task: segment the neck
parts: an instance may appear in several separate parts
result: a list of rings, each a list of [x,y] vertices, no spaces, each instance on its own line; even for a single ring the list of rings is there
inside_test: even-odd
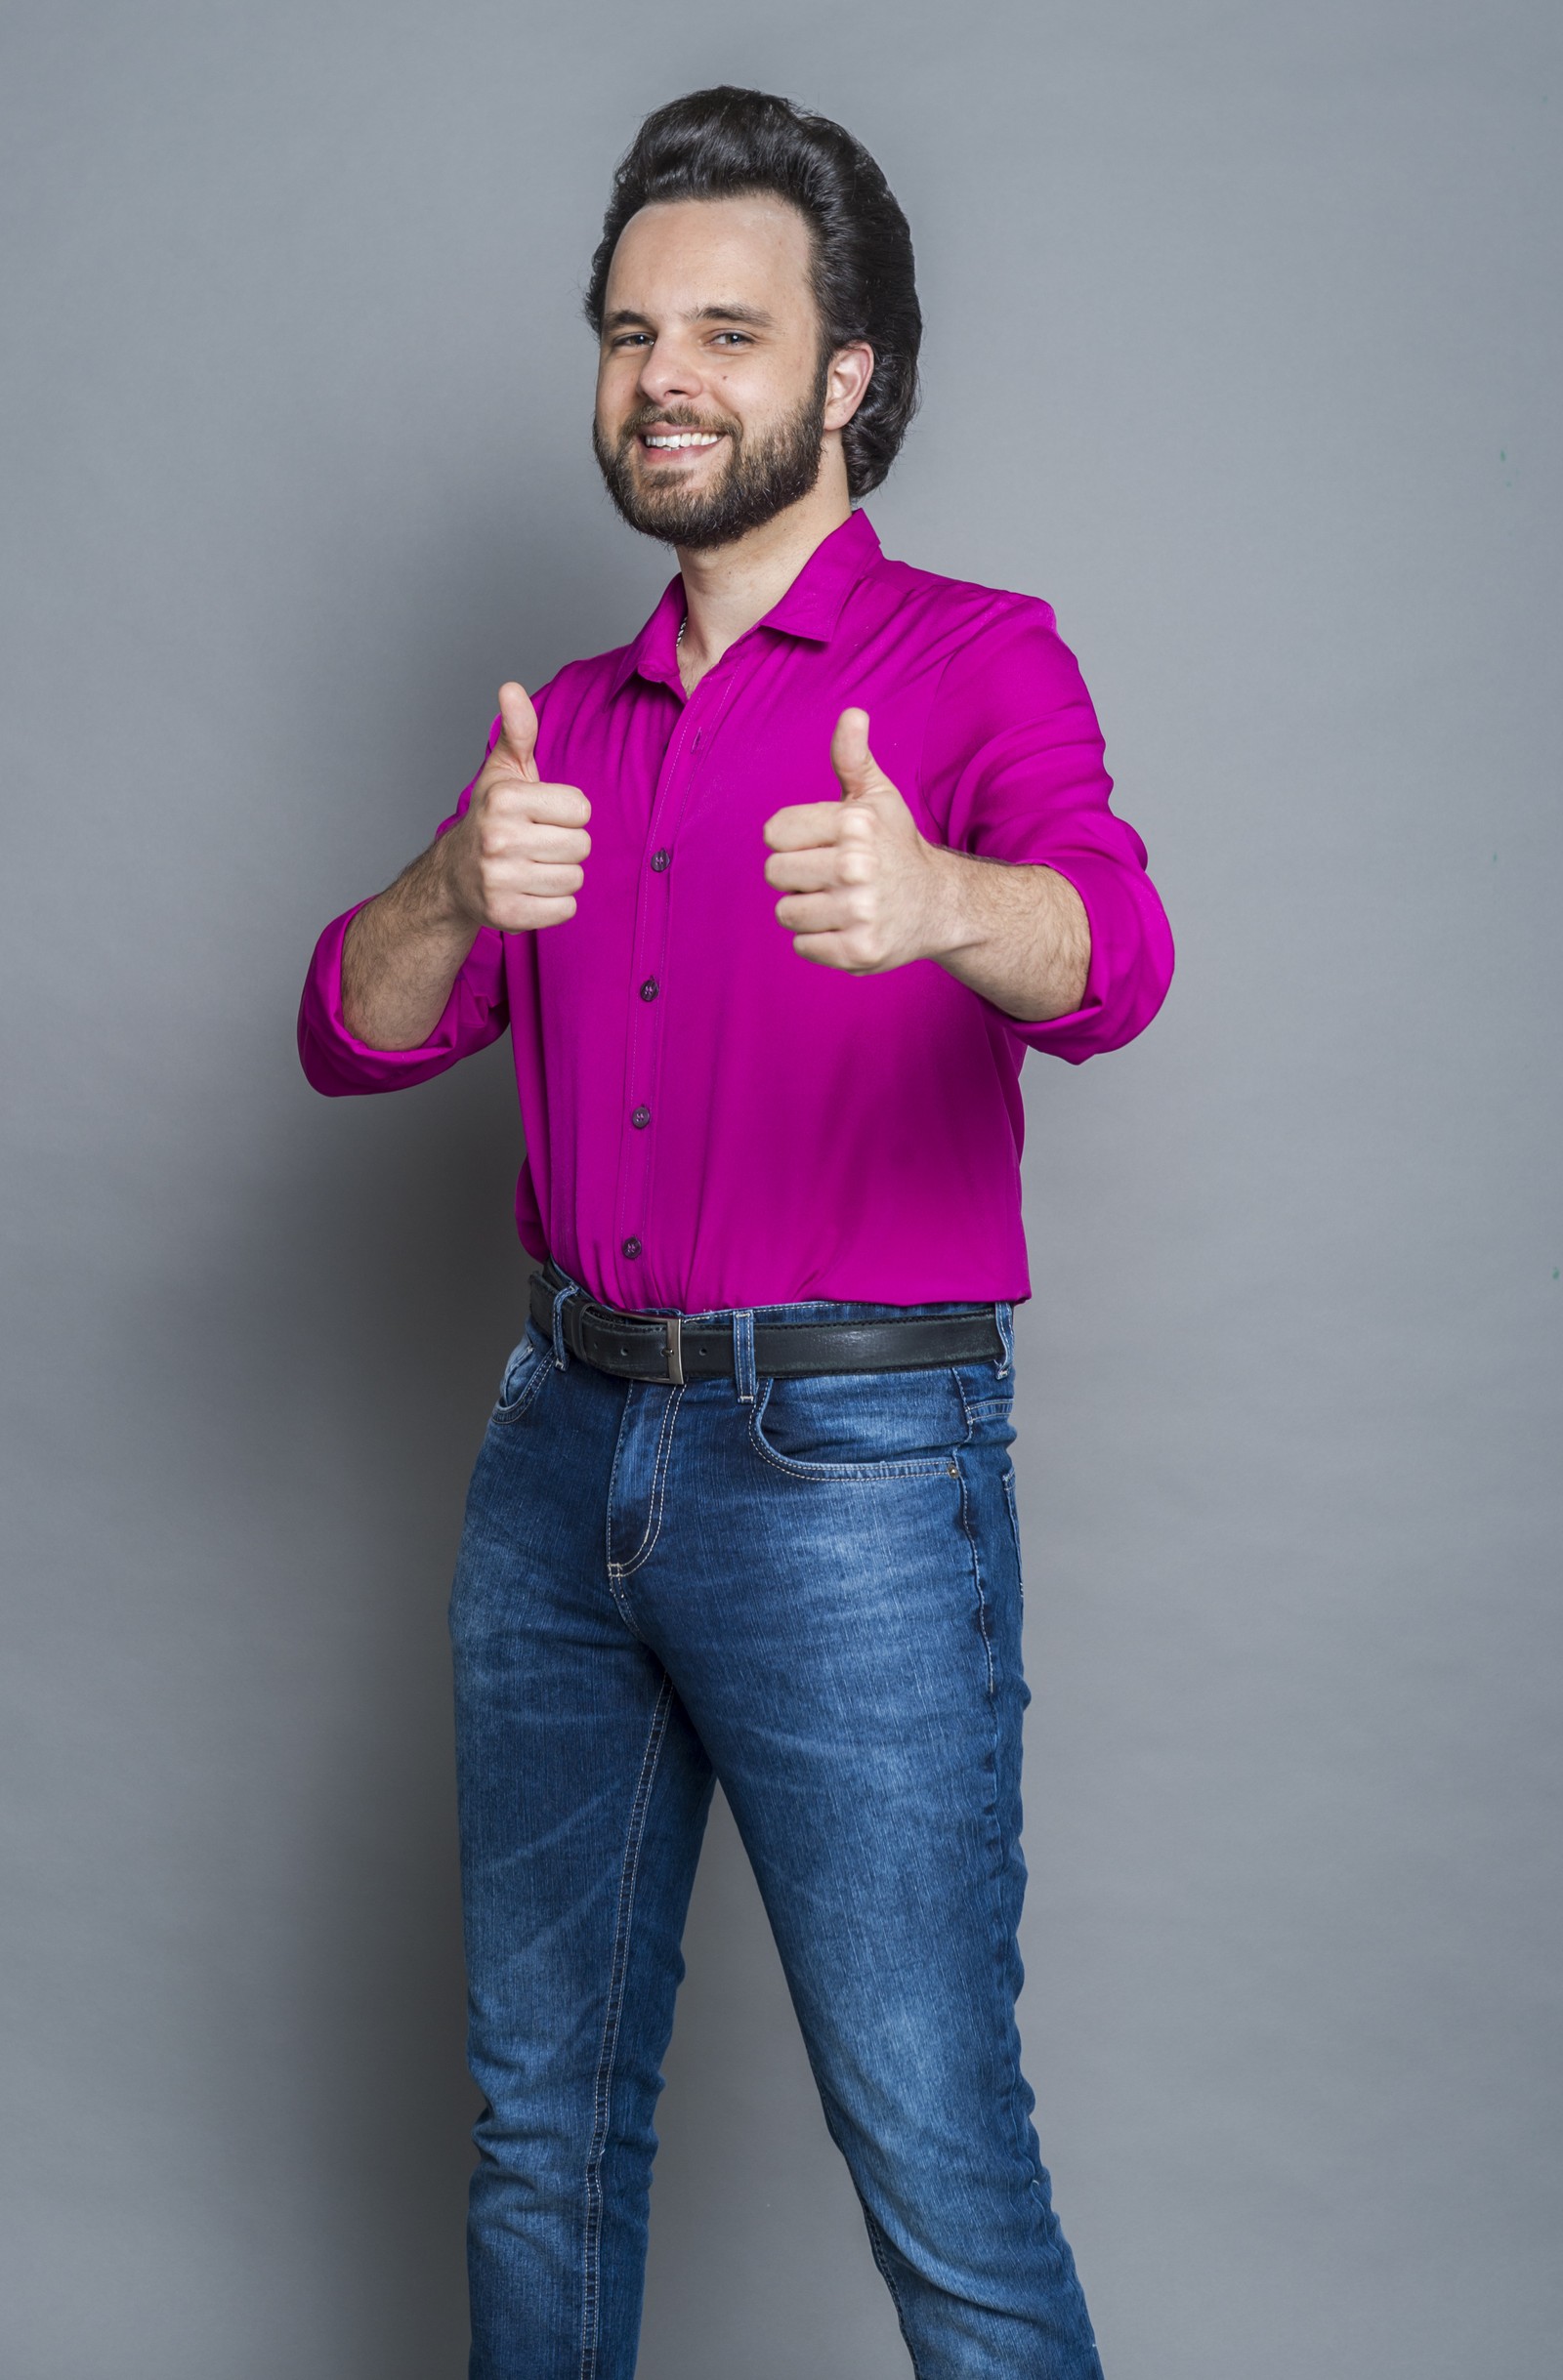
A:
[[[837,438],[827,438],[819,480],[809,495],[728,546],[696,552],[678,548],[678,559],[686,595],[687,622],[679,656],[686,687],[691,689],[735,642],[776,605],[819,545],[850,517],[850,508],[844,463]]]

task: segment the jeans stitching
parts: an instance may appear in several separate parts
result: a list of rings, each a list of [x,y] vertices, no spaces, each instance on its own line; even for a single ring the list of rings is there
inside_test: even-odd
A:
[[[580,2380],[593,2380],[598,2362],[601,2237],[603,2211],[602,2168],[608,2141],[617,2031],[623,2004],[634,1900],[647,1813],[672,1700],[672,1682],[664,1675],[649,1729],[647,1743],[631,1813],[621,1871],[608,1996],[594,2092],[594,2121],[584,2177],[586,2213],[582,2268],[582,2331]]]
[[[610,1559],[610,1577],[623,1579],[644,1564],[654,1550],[660,1530],[670,1460],[674,1421],[685,1393],[684,1386],[675,1389],[664,1409],[655,1454],[646,1532],[636,1552],[620,1565]]]
[[[1003,1478],[1004,1492],[1016,1560],[1018,1589],[1023,1607],[1025,1594],[1025,1568],[1018,1515],[1016,1475],[1012,1460],[1006,1466]]]
[[[983,1582],[980,1550],[970,1512],[969,1486],[964,1468],[957,1463],[960,1481],[960,1503],[962,1527],[970,1548],[973,1584],[977,1602],[978,1619],[986,1659],[990,1704],[993,1706],[996,1726],[996,1687],[988,1604]],[[994,1751],[996,1778],[996,1734]]]
[[[682,1386],[676,1388],[664,1406],[655,1451],[646,1531],[636,1552],[616,1567],[617,1576],[624,1577],[641,1566],[654,1549],[660,1527],[670,1461],[673,1427],[685,1391]]]
[[[1006,1383],[998,1396],[969,1395],[959,1366],[950,1366],[950,1373],[965,1415],[969,1439],[975,1422],[992,1419],[1008,1420],[1012,1412],[1013,1399],[1013,1374],[1001,1373],[995,1375]]]
[[[740,1310],[734,1315],[734,1355],[736,1387],[739,1403],[752,1405],[756,1399],[757,1384],[754,1356],[754,1314],[752,1310]]]
[[[611,1584],[618,1577],[613,1552],[613,1517],[621,1456],[630,1429],[630,1414],[635,1401],[636,1384],[630,1383],[625,1386],[625,1397],[610,1471],[604,1509],[604,1548],[606,1570]]]
[[[810,1464],[784,1456],[765,1440],[761,1423],[775,1376],[765,1377],[749,1417],[748,1436],[757,1455],[785,1476],[802,1481],[827,1483],[835,1481],[867,1482],[955,1475],[956,1465],[947,1457],[922,1458],[913,1462],[894,1461],[866,1464]]]
[[[1008,2006],[1013,2020],[1014,1999],[1008,1964],[1013,1942],[1001,1897],[1001,1877],[1010,1860],[998,1806],[999,1717],[988,1603],[982,1580],[980,1550],[970,1517],[967,1480],[962,1467],[961,1485],[962,1524],[971,1548],[973,1580],[978,1602],[979,1621],[987,1659],[991,1723],[990,1757],[992,1785],[990,1820],[993,1853],[990,1884],[994,1897],[994,1941],[1000,2007]],[[1018,2061],[1012,2057],[1004,2092],[1018,2154],[1034,2193],[1037,2187],[1037,2161],[1021,2094],[1022,2075]]]
[[[496,1403],[491,1418],[502,1425],[509,1425],[523,1418],[536,1399],[551,1367],[547,1357],[535,1355],[534,1368],[516,1398],[507,1404],[503,1402]],[[507,1378],[510,1367],[507,1363]]]
[[[865,2215],[871,2254],[891,2298],[912,2366],[913,2380],[922,2380],[922,2369],[908,2322],[905,2306],[889,2261],[889,2242],[872,2214],[866,2206]]]

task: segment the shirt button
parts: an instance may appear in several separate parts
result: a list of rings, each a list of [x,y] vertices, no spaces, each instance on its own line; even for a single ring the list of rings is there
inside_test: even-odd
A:
[[[644,1001],[652,1001],[657,996],[658,984],[655,977],[650,977],[643,981],[640,987],[640,995]]]
[[[650,863],[653,869],[658,872],[664,871],[670,863],[670,853],[665,849],[659,849],[652,856]]]
[[[632,1259],[640,1255],[642,1248],[642,1243],[638,1237],[632,1235],[625,1238],[621,1244],[622,1252],[625,1257]]]
[[[638,1129],[644,1129],[649,1123],[651,1119],[651,1111],[649,1107],[643,1105],[635,1108],[632,1114],[631,1120],[634,1127]]]

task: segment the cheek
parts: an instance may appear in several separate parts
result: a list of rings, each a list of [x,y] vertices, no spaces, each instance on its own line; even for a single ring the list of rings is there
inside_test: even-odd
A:
[[[627,365],[623,358],[615,357],[599,369],[596,393],[596,410],[598,421],[608,428],[615,427],[638,401],[637,373],[632,363]]]

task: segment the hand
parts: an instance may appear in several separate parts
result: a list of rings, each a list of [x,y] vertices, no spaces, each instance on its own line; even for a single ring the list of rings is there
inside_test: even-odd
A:
[[[542,929],[573,916],[591,840],[585,829],[591,806],[578,787],[541,783],[534,757],[537,718],[524,687],[509,682],[499,689],[502,731],[473,788],[468,810],[459,824],[443,837],[450,900],[466,922],[511,932]]]
[[[923,839],[903,797],[873,759],[867,743],[868,716],[859,708],[841,713],[831,743],[831,761],[842,789],[842,800],[785,807],[767,821],[763,831],[773,856],[764,863],[766,881],[788,896],[776,903],[777,918],[793,933],[794,948],[805,958],[853,973],[882,972],[937,953],[943,944],[947,904],[944,868],[949,856]]]

